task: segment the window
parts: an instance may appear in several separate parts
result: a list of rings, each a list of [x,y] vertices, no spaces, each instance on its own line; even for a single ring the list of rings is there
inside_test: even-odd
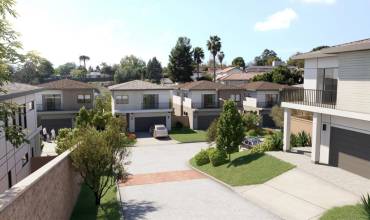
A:
[[[27,164],[29,160],[28,153],[26,153],[22,158],[22,167],[23,167]]]
[[[11,188],[12,186],[12,176],[11,171],[8,171],[8,188]]]
[[[115,97],[116,103],[117,104],[129,104],[129,97],[126,95],[118,95]]]
[[[55,111],[62,110],[61,105],[61,95],[59,94],[46,94],[48,95],[43,95],[42,99],[42,110],[49,111]]]
[[[159,95],[157,94],[144,94],[143,97],[143,109],[157,109],[159,105],[158,101],[159,99]]]
[[[240,95],[241,94],[232,94],[231,96],[230,94],[230,99],[234,101],[239,102],[241,100]]]
[[[203,97],[203,107],[206,108],[212,108],[216,107],[216,95],[214,94],[204,94]]]
[[[27,128],[27,112],[26,105],[24,105],[23,108],[23,117],[24,123],[23,127],[26,128]]]
[[[18,124],[21,128],[22,126],[22,107],[18,107]]]
[[[77,101],[79,103],[91,103],[91,95],[89,94],[80,94],[79,96],[78,94]]]
[[[183,92],[183,97],[186,98],[188,97],[188,92]]]
[[[28,109],[29,111],[34,109],[34,101],[32,101],[28,103]]]

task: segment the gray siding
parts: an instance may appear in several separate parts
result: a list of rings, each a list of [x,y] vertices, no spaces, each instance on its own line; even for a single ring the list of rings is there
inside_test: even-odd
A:
[[[370,51],[359,51],[357,52],[345,53],[338,55],[339,61],[339,73],[337,103],[337,108],[343,110],[353,111],[357,112],[370,113]]]
[[[93,108],[94,94],[93,90],[91,89],[82,89],[80,90],[63,90],[63,109],[68,110],[78,110],[83,106],[85,106],[85,108],[89,109]],[[91,103],[78,103],[77,100],[78,95],[83,95],[81,94],[85,95],[90,94],[91,96]]]

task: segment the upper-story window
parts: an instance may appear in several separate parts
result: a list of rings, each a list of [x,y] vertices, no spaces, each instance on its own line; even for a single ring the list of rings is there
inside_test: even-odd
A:
[[[238,102],[242,99],[241,98],[240,94],[232,94],[231,96],[230,94],[230,99],[234,101]]]
[[[33,110],[35,107],[34,101],[29,102],[27,103],[27,107],[29,111]]]
[[[77,100],[78,103],[91,103],[91,95],[89,94],[80,94],[82,95],[78,95]]]
[[[116,104],[128,104],[129,102],[129,97],[126,95],[117,95],[115,98]]]
[[[188,98],[188,92],[183,92],[183,96],[184,98]]]

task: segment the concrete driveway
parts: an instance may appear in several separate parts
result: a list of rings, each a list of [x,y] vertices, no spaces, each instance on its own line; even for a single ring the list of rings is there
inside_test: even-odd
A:
[[[150,146],[163,145],[174,144],[178,143],[178,142],[168,137],[169,138],[159,138],[159,139],[152,137],[149,132],[136,132],[137,140],[136,146]]]
[[[356,175],[335,167],[314,164],[310,162],[310,158],[304,155],[280,152],[267,152],[269,154],[298,166],[296,168],[282,174],[263,184],[251,186],[234,187],[234,189],[247,199],[268,209],[279,216],[284,219],[317,219],[327,210],[337,206],[351,205],[360,202],[360,196],[370,191],[370,180]]]
[[[132,163],[129,168],[129,172],[133,174],[132,178],[124,185],[120,185],[120,191],[123,199],[124,219],[213,219],[279,219],[278,217],[244,199],[233,191],[198,173],[190,169],[187,164],[190,158],[203,147],[207,147],[206,143],[192,143],[190,144],[177,144],[157,145],[138,147],[133,147],[131,158]]]

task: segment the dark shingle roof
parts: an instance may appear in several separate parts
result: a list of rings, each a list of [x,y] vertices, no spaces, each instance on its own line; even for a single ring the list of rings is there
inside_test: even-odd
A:
[[[239,90],[240,88],[234,86],[221,84],[222,83],[217,83],[209,81],[201,80],[202,81],[197,81],[185,83],[181,84],[177,86],[178,89],[191,90]]]
[[[62,80],[58,80],[42,84],[39,84],[38,86],[46,89],[59,90],[79,89],[97,89],[96,87],[90,84],[78,81],[67,79],[60,79]]]
[[[173,88],[168,86],[164,86],[157,84],[152,83],[140,80],[135,80],[131,81],[115,85],[108,87],[109,90],[172,90]]]
[[[240,88],[250,91],[271,91],[275,90],[277,91],[281,90],[285,88],[289,88],[289,86],[270,82],[260,81],[256,81],[258,82],[252,82],[241,85],[240,84]]]
[[[2,86],[1,87],[2,90],[7,91],[4,93],[0,93],[0,100],[9,99],[9,98],[21,96],[37,92],[43,90],[43,88],[38,87],[27,84],[12,82],[10,83],[6,83]]]

